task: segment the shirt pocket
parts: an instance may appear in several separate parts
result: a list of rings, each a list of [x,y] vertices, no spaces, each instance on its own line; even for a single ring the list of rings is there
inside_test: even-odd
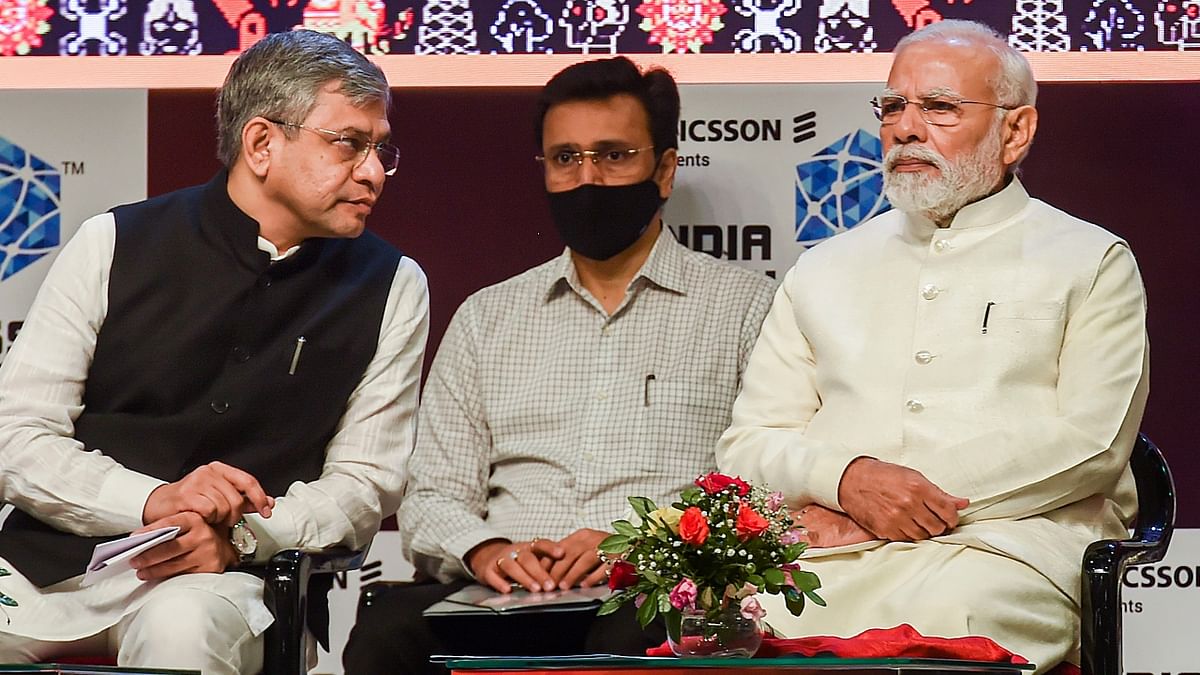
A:
[[[648,382],[642,413],[642,468],[647,471],[690,478],[715,468],[715,441],[729,424],[731,406],[736,392],[731,385],[691,375],[658,377]]]
[[[992,305],[988,320],[1001,322],[1012,321],[1061,321],[1065,312],[1065,304],[1060,302],[1011,301],[1013,302],[999,302]],[[1019,322],[1007,326],[1011,329],[1019,329],[1023,327]],[[989,322],[989,329],[993,326]]]
[[[1057,377],[1057,364],[1063,341],[1066,315],[1064,302],[1051,301],[1010,301],[993,304],[988,314],[987,333],[982,338],[986,353],[985,362],[989,364],[994,377],[1002,380],[1030,382]]]

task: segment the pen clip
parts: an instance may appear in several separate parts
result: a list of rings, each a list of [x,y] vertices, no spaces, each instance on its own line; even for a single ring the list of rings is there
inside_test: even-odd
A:
[[[650,383],[656,380],[656,376],[652,373],[645,375],[644,384],[643,399],[644,403],[644,407],[649,407],[650,403]]]
[[[983,318],[981,330],[981,334],[987,334],[988,330],[988,323],[990,312],[992,308],[996,303],[989,301],[985,307],[985,312]]]
[[[303,336],[299,336],[296,340],[295,347],[290,364],[288,375],[290,376],[295,374],[303,347],[306,342],[306,338]]]

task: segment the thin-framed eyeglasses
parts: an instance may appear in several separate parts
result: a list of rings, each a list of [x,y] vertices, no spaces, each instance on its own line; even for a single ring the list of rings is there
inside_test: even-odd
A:
[[[372,149],[374,149],[386,176],[393,176],[398,167],[399,161],[399,150],[393,145],[383,142],[372,142],[369,137],[362,133],[338,131],[264,118],[268,121],[279,126],[304,130],[319,135],[334,147],[342,163],[353,163],[354,168],[359,167],[366,159]]]
[[[560,149],[548,156],[538,155],[534,159],[543,164],[547,175],[556,179],[572,178],[578,174],[585,158],[590,159],[597,171],[606,177],[619,179],[640,173],[642,168],[636,160],[640,153],[654,150],[654,146],[631,148],[614,146],[588,150],[578,150]]]
[[[948,96],[929,96],[910,101],[904,96],[889,94],[880,96],[871,100],[872,109],[876,117],[884,125],[894,124],[899,121],[908,105],[917,105],[921,111],[922,117],[929,124],[946,127],[954,126],[960,123],[964,114],[963,105],[982,105],[1005,110],[1012,110],[1018,107],[980,101],[969,100]]]

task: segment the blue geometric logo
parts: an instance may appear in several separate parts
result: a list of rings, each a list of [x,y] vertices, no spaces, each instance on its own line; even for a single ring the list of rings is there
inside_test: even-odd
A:
[[[0,282],[7,279],[57,248],[61,242],[60,221],[61,175],[53,166],[0,137]]]
[[[795,187],[796,205],[795,218],[796,240],[808,248],[892,208],[883,194],[882,144],[878,137],[861,129],[839,139],[813,155],[811,159],[797,165]]]

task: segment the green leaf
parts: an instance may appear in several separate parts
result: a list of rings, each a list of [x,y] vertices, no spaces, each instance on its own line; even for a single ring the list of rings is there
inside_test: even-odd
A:
[[[784,551],[785,559],[789,562],[793,561],[801,555],[807,548],[807,543],[802,542],[798,542],[787,547]]]
[[[627,498],[634,511],[642,520],[646,520],[650,512],[657,510],[657,507],[653,501],[645,497],[632,496]]]
[[[637,612],[637,618],[641,627],[644,628],[655,618],[658,612],[658,597],[663,594],[661,590],[656,590],[650,593]]]
[[[674,609],[670,602],[669,593],[660,593],[658,597],[658,608],[660,613],[664,614]]]
[[[681,496],[681,501],[686,505],[694,505],[700,498],[704,494],[701,488],[697,486],[692,486],[682,491]]]
[[[801,591],[815,591],[821,587],[820,580],[816,574],[812,572],[800,570],[792,570],[792,577],[797,588]]]
[[[699,598],[701,608],[710,609],[717,605],[717,598],[715,593],[712,588],[707,586],[702,589]]]
[[[766,585],[766,581],[762,575],[756,574],[750,574],[747,578],[747,582],[751,584],[760,589],[762,589]],[[777,582],[777,585],[781,583],[783,582]]]
[[[640,535],[639,531],[627,520],[620,520],[612,522],[612,525],[617,533],[634,539]]]
[[[772,568],[763,572],[762,577],[768,584],[772,584],[778,586],[786,584],[786,577],[783,571],[778,569]]]
[[[618,554],[625,552],[630,546],[631,538],[627,536],[619,534],[615,534],[607,537],[598,545],[598,550],[605,553]]]
[[[815,593],[816,592],[804,590],[804,595],[808,597],[813,603],[819,606],[823,607],[827,606],[826,600],[825,602],[822,597]]]
[[[682,613],[678,610],[673,608],[664,615],[668,637],[677,644],[680,642],[681,634]]]
[[[616,611],[626,602],[627,598],[623,598],[621,594],[614,594],[605,599],[596,614],[599,616],[610,614]]]
[[[800,616],[805,608],[805,601],[804,596],[793,588],[789,587],[784,590],[785,603],[789,612],[795,616]]]

